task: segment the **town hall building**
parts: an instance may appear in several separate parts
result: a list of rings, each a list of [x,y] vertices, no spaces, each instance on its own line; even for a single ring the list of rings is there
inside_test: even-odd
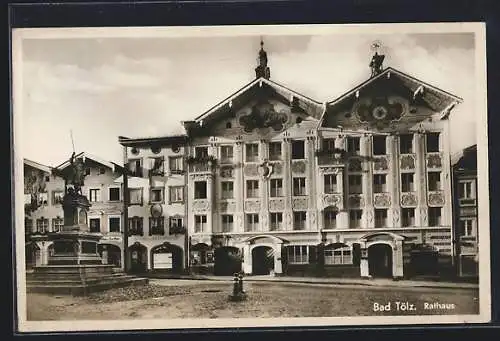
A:
[[[271,80],[267,54],[262,45],[254,80],[192,121],[182,122],[186,135],[157,138],[119,138],[130,173],[140,169],[155,153],[168,162],[152,163],[150,168],[161,167],[169,173],[161,179],[132,175],[129,186],[128,229],[135,229],[135,218],[149,223],[149,231],[181,225],[182,234],[164,234],[157,238],[142,235],[128,243],[142,252],[140,261],[146,269],[160,268],[229,275],[239,271],[253,275],[273,274],[350,277],[386,277],[395,278],[442,275],[452,271],[454,259],[449,132],[449,117],[453,108],[461,102],[460,98],[390,67],[383,68],[383,55],[374,55],[366,81],[333,101],[322,103]],[[167,254],[155,263],[156,249]],[[140,201],[137,187],[142,189]]]

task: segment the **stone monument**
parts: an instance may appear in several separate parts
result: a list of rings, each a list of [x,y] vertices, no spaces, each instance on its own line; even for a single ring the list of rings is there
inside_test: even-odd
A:
[[[82,159],[76,161],[74,152],[70,159],[70,166],[64,173],[58,174],[65,179],[65,193],[63,199],[64,225],[59,232],[52,232],[48,234],[48,241],[54,246],[48,258],[48,265],[39,266],[35,267],[33,273],[27,274],[27,292],[41,292],[63,294],[84,295],[90,292],[131,285],[148,284],[148,279],[127,275],[122,270],[111,265],[103,264],[97,248],[99,241],[103,237],[101,233],[91,232],[87,223],[87,214],[91,205],[86,197],[82,193],[81,189],[84,184],[84,168]]]

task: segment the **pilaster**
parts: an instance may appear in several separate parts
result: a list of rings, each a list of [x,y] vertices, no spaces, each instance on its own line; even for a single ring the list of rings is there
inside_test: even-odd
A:
[[[421,226],[423,227],[428,226],[427,207],[426,189],[427,187],[425,163],[425,158],[426,154],[425,147],[425,135],[421,133],[414,134],[415,153],[416,163],[414,178],[414,185],[416,193],[417,199],[417,206],[415,214],[415,222],[416,226]]]
[[[236,206],[234,221],[234,230],[237,234],[244,231],[244,187],[243,164],[244,166],[243,157],[243,144],[241,141],[237,141],[234,147],[234,160],[235,164],[234,171],[234,182],[233,187]]]
[[[372,154],[372,137],[366,133],[365,135],[361,137],[360,144],[360,149],[362,158],[363,156],[362,165],[363,172],[362,177],[362,190],[364,202],[364,207],[362,215],[362,228],[373,228],[374,226],[373,190],[372,186],[373,180],[373,174],[371,165],[371,161],[367,161]]]
[[[292,193],[293,195],[292,186],[291,161],[291,157],[290,153],[291,149],[291,142],[289,138],[285,137],[282,144],[283,166],[283,191],[285,202],[285,207],[283,219],[284,219],[284,230],[292,230],[293,228],[292,200]]]
[[[316,136],[308,134],[307,138],[305,142],[305,157],[310,162],[306,162],[307,168],[307,180],[306,189],[308,193],[308,213],[307,222],[309,229],[314,231],[318,230],[318,220],[321,209],[319,203],[315,200],[317,200],[317,183],[316,179],[319,174],[316,170],[317,166],[315,154],[315,147],[317,139]]]
[[[391,135],[387,137],[386,144],[388,154],[389,166],[389,172],[386,179],[387,189],[390,195],[390,209],[388,213],[388,226],[396,228],[401,227],[401,223],[400,219],[401,215],[400,196],[400,179],[399,164],[398,141],[398,136]]]

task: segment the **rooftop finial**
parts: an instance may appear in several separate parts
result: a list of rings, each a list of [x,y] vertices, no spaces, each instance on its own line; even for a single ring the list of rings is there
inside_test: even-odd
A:
[[[374,56],[373,54],[369,67],[370,66],[372,72],[371,73],[371,77],[373,77],[377,75],[382,72],[383,68],[383,62],[385,58],[385,55],[381,54],[379,55],[378,53],[382,45],[379,41],[376,41],[372,43],[371,48],[374,52]]]
[[[261,48],[259,52],[258,65],[255,69],[256,74],[256,78],[260,78],[262,77],[268,79],[270,78],[270,69],[267,65],[268,60],[267,58],[267,54],[263,47],[264,47],[264,43],[262,38],[261,36],[260,42]]]

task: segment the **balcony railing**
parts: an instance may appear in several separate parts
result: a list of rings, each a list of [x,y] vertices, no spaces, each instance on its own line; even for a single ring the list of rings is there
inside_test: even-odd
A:
[[[169,233],[170,235],[185,234],[186,232],[186,228],[183,226],[171,226],[169,229]]]

